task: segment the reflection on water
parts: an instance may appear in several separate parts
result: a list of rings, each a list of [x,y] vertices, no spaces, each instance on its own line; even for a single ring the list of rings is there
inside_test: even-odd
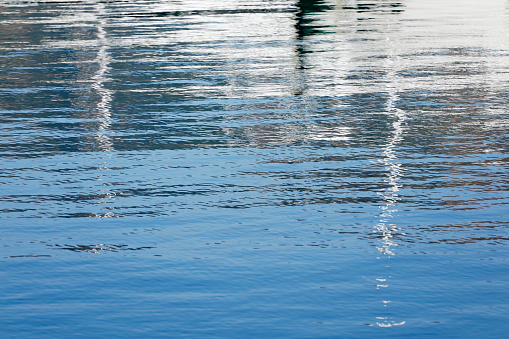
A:
[[[387,145],[383,145],[383,157],[379,160],[384,166],[386,170],[386,178],[385,181],[388,186],[378,192],[382,199],[383,204],[379,206],[380,210],[379,221],[375,227],[380,237],[380,242],[378,249],[382,255],[388,258],[395,255],[394,248],[399,245],[393,240],[393,233],[400,231],[394,219],[398,210],[397,206],[401,199],[398,193],[402,187],[401,182],[403,174],[402,163],[398,161],[397,150],[403,140],[404,132],[404,123],[407,117],[404,111],[398,107],[399,95],[400,89],[395,78],[400,60],[393,41],[387,39],[389,53],[387,59],[387,90],[388,98],[386,104],[386,112],[392,117],[394,122],[392,123],[393,133],[388,139]],[[377,325],[381,327],[388,327],[402,325],[406,324],[405,320],[400,321],[388,320],[388,317],[377,317]],[[390,276],[377,278],[377,289],[388,287]],[[391,301],[389,300],[381,300],[385,308]]]
[[[98,253],[104,251],[116,252],[121,251],[135,251],[145,249],[149,249],[153,247],[144,247],[132,248],[125,244],[115,245],[117,244],[108,244],[86,245],[66,245],[68,244],[62,245],[57,244],[53,245],[55,249],[63,250],[67,250],[77,252]]]
[[[97,113],[99,124],[98,128],[97,141],[98,145],[103,151],[108,152],[113,151],[113,145],[107,133],[108,130],[111,125],[111,114],[110,109],[113,93],[114,92],[104,87],[107,80],[106,75],[111,68],[110,66],[111,58],[108,52],[108,41],[105,30],[106,22],[104,18],[106,13],[104,4],[98,3],[95,8],[97,12],[97,38],[96,40],[99,48],[95,62],[99,65],[99,69],[92,78],[92,87],[97,93],[100,99],[97,104]]]
[[[182,337],[229,337],[277,338],[430,336],[503,337],[507,331],[507,235],[508,174],[507,139],[508,2],[351,0],[89,1],[12,1],[0,3],[0,205],[2,261],[9,272],[0,288],[2,315],[0,337],[69,336],[78,333],[101,336]]]
[[[99,48],[95,62],[99,65],[99,69],[92,78],[92,88],[97,92],[99,99],[96,109],[97,113],[97,118],[99,122],[97,136],[96,135],[97,144],[104,153],[103,158],[104,164],[102,169],[106,172],[109,171],[108,164],[109,153],[114,150],[112,141],[109,135],[111,126],[111,103],[114,92],[104,87],[107,80],[106,76],[111,68],[110,66],[111,58],[108,51],[109,45],[105,29],[106,23],[105,17],[106,13],[105,4],[101,3],[96,3],[95,7],[97,18],[97,23],[96,28],[97,32],[97,36],[96,40]],[[105,182],[101,184],[105,187],[101,191],[101,195],[106,196],[98,202],[100,204],[107,204],[108,200],[114,198],[116,194],[113,190],[107,188],[111,183]],[[97,218],[114,217],[114,212],[109,211],[96,214]],[[108,175],[102,175],[98,180],[103,181],[108,179]]]

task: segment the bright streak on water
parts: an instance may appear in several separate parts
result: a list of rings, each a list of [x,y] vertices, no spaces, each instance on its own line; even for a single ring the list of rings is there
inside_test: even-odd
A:
[[[508,139],[509,7],[507,1],[417,1],[310,0],[140,1],[0,1],[0,260],[2,268],[0,338],[132,337],[137,338],[311,338],[450,337],[503,338],[509,331],[508,265]]]

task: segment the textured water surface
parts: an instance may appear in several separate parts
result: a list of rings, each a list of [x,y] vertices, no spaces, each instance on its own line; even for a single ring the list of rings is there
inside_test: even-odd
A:
[[[502,338],[509,332],[508,258],[509,254],[509,131],[509,4],[505,1],[332,0],[116,1],[3,1],[0,9],[0,338],[128,337],[133,338],[344,338],[395,337]]]

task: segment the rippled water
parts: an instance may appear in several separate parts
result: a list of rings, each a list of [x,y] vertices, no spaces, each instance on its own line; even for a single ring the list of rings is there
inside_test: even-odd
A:
[[[509,4],[505,1],[420,1],[308,0],[8,1],[0,1],[0,269],[0,337],[5,338],[131,337],[250,338],[452,337],[501,338],[509,332],[508,202]]]

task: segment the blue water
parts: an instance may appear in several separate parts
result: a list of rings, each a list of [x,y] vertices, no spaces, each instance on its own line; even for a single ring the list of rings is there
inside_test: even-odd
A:
[[[233,0],[17,1],[0,1],[0,338],[424,338],[504,338],[509,332],[509,241],[509,165],[508,144],[509,4],[502,0],[487,1]]]

